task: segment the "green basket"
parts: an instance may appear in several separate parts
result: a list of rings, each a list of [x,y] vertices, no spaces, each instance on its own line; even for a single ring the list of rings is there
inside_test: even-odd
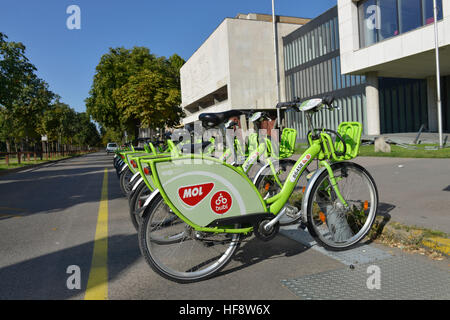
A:
[[[342,122],[338,128],[337,133],[342,137],[343,141],[336,137],[336,141],[334,142],[330,135],[324,131],[320,133],[324,142],[322,145],[322,149],[318,156],[318,160],[332,159],[330,160],[339,161],[350,160],[358,156],[361,142],[362,128],[362,124],[358,122]],[[312,133],[309,133],[308,138],[310,145],[312,144]],[[343,155],[337,155],[336,152],[344,153],[344,142],[346,147],[346,153]]]
[[[297,130],[290,128],[285,128],[282,133],[280,141],[279,152],[278,157],[279,159],[283,159],[288,158],[294,154],[297,135]],[[270,141],[270,139],[266,139],[267,149],[268,154],[273,155],[271,156],[276,157],[276,155],[272,153],[272,145]]]
[[[359,150],[361,142],[362,128],[362,124],[358,122],[342,122],[338,128],[338,132],[344,141],[339,140],[341,139],[336,139],[334,147],[335,151],[342,152],[344,151],[344,142],[346,146],[346,153],[344,156],[338,157],[339,161],[345,160],[349,160],[357,157],[359,153]],[[336,157],[334,153],[334,157]]]

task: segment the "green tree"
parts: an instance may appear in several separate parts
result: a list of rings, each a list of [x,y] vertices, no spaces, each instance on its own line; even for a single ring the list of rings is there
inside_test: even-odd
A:
[[[0,33],[0,104],[6,108],[11,108],[12,103],[20,94],[24,86],[35,79],[34,73],[36,69],[34,65],[30,63],[25,54],[26,47],[21,42],[8,42],[6,34]]]
[[[102,57],[96,71],[89,96],[86,100],[87,113],[109,133],[127,131],[129,136],[137,137],[139,126],[160,127],[178,123],[182,113],[178,107],[180,100],[179,69],[184,62],[179,56],[174,55],[168,59],[161,57],[156,57],[148,48],[140,47],[136,47],[132,49],[118,48],[112,49]]]
[[[7,151],[10,152],[10,145],[12,141],[17,142],[18,139],[32,135],[34,132],[33,121],[28,121],[23,124],[24,116],[29,116],[38,105],[39,95],[35,94],[43,86],[34,73],[36,70],[35,66],[31,64],[25,54],[26,47],[21,42],[8,42],[6,34],[0,33],[0,109],[2,129],[0,131],[0,136],[6,143]],[[34,113],[32,119],[35,119]]]
[[[76,114],[76,132],[74,136],[74,143],[80,146],[98,146],[101,141],[100,135],[94,123],[90,121],[90,117],[86,113],[82,112]]]

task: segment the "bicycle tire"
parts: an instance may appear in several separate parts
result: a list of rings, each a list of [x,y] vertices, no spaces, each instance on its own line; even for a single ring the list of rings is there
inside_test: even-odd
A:
[[[161,195],[157,195],[145,212],[141,227],[139,229],[139,245],[141,252],[151,269],[161,276],[169,280],[179,283],[190,283],[209,279],[226,266],[240,245],[241,238],[239,234],[232,234],[230,243],[224,245],[224,253],[217,255],[218,248],[210,249],[200,241],[191,236],[197,237],[197,232],[188,232],[190,227],[179,218],[176,225],[176,230],[184,230],[184,236],[179,238],[177,242],[173,243],[166,242],[160,245],[160,238],[156,241],[153,240],[151,233],[161,231],[153,220],[158,221],[158,213],[161,208],[163,220],[168,221],[164,217],[174,213],[169,213],[168,208]],[[198,258],[201,262],[190,261]],[[172,223],[164,225],[171,227]],[[167,232],[170,236],[171,231]]]
[[[150,190],[144,181],[141,181],[137,188],[131,193],[130,192],[129,205],[129,212],[131,221],[135,229],[138,230],[141,223],[141,218],[134,212],[140,208],[141,208],[144,203],[145,199],[144,198],[147,193],[149,197],[151,193]]]
[[[133,175],[130,169],[128,168],[126,168],[120,175],[120,187],[123,194],[127,197],[131,190],[130,186],[129,185],[130,179],[131,179]]]
[[[353,247],[366,237],[370,230],[375,220],[378,206],[378,191],[374,180],[367,170],[357,164],[350,162],[339,162],[331,165],[339,190],[348,206],[343,205],[331,184],[327,169],[322,172],[311,187],[311,191],[307,203],[307,224],[308,230],[317,243],[329,250],[336,251],[346,250]]]

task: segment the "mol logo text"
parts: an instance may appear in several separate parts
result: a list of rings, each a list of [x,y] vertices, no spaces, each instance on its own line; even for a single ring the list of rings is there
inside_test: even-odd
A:
[[[182,201],[187,205],[193,207],[199,204],[211,191],[214,187],[214,183],[206,183],[204,184],[196,185],[183,187],[179,188],[178,193],[179,196]]]

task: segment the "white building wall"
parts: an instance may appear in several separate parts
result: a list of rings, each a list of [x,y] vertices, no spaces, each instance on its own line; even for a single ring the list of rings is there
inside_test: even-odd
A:
[[[277,99],[277,95],[273,33],[272,23],[260,21],[250,21],[235,19],[228,19],[230,63],[230,98],[232,107],[236,109],[274,109]],[[278,24],[278,44],[281,100],[284,100],[284,63],[283,54],[282,37],[293,31],[300,26],[294,25]]]
[[[212,93],[225,85],[228,87],[228,99],[212,106],[194,113],[186,112],[187,116],[183,120],[184,124],[198,120],[198,115],[203,112],[219,112],[234,109],[274,109],[277,100],[273,30],[273,23],[264,21],[226,18],[219,26],[193,55],[180,70],[182,98],[182,104],[183,108]],[[278,23],[278,41],[280,85],[280,99],[284,101],[284,66],[282,37],[302,26],[297,24]]]
[[[434,24],[430,24],[372,45],[365,48],[360,48],[359,43],[359,29],[358,22],[357,1],[353,0],[337,0],[338,8],[340,39],[341,69],[343,73],[359,73],[369,71],[381,71],[376,67],[383,64],[435,49],[434,36]],[[443,20],[438,22],[439,47],[450,46],[450,0],[443,0]],[[407,71],[411,72],[411,66],[406,66],[398,64],[399,72],[403,72],[406,77],[410,76]],[[434,70],[430,70],[431,75]],[[420,76],[426,76],[421,73]]]
[[[190,58],[183,66],[180,71],[181,83],[182,106],[188,105],[229,83],[229,61],[228,38],[228,23],[225,21],[213,32],[203,44]]]

